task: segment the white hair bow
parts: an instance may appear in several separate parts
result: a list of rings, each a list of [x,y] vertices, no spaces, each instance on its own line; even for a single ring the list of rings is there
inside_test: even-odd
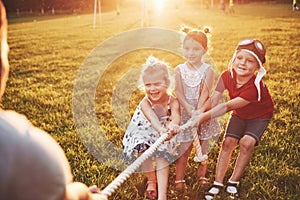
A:
[[[148,66],[154,66],[157,62],[158,64],[158,59],[153,56],[149,56],[147,59],[146,64]]]

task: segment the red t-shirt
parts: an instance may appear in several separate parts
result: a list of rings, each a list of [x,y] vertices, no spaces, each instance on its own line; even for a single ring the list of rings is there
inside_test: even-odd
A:
[[[260,82],[261,94],[261,99],[262,100],[258,101],[258,92],[256,87],[254,83],[256,76],[254,75],[247,83],[237,89],[236,84],[236,75],[233,69],[233,79],[231,76],[229,70],[222,73],[219,79],[216,87],[216,91],[223,93],[227,89],[230,99],[233,99],[237,97],[240,97],[250,102],[249,104],[239,109],[233,110],[233,114],[237,115],[243,119],[266,118],[272,118],[274,109],[274,104],[267,88],[263,81]]]

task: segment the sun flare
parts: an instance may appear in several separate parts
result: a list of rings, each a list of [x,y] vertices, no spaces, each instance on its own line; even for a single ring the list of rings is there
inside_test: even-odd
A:
[[[164,5],[164,0],[155,0],[155,5],[157,10],[161,11],[163,9]]]

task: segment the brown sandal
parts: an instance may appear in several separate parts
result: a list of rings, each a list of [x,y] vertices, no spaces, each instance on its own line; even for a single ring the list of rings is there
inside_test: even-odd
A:
[[[145,199],[154,200],[158,198],[158,195],[156,187],[157,186],[157,182],[156,180],[154,181],[147,181],[146,186],[147,188],[145,192]],[[155,189],[148,189],[148,185],[150,184],[154,184],[155,185]]]
[[[185,180],[175,180],[175,187],[176,191],[180,192],[184,192],[186,189]],[[179,184],[180,186],[181,187],[178,186]]]

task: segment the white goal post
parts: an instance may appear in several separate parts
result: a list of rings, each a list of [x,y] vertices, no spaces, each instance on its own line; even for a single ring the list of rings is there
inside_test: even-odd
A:
[[[96,28],[96,23],[97,19],[96,21],[97,15],[97,8],[98,6],[99,20],[100,25],[102,24],[102,20],[101,7],[101,0],[94,0],[94,15],[93,28]]]

